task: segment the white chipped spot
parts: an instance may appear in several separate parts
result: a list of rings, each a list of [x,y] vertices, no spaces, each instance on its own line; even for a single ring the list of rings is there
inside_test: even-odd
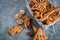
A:
[[[1,5],[0,8],[2,8]]]
[[[55,29],[53,24],[53,31],[56,35],[56,32]]]
[[[8,6],[6,3],[5,6]]]
[[[14,0],[16,1],[18,0]]]

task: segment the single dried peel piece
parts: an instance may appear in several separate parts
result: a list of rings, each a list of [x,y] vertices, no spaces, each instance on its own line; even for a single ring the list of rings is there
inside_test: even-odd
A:
[[[37,30],[36,26],[32,25],[32,29],[35,34],[37,31]]]
[[[35,18],[40,17],[40,12],[36,11],[33,13],[33,17]]]
[[[23,24],[23,19],[18,19],[15,21],[19,24]]]
[[[25,13],[24,9],[23,11],[22,9],[20,12],[21,15],[24,15]]]
[[[33,34],[32,32],[28,32],[27,34],[30,38],[31,36],[32,38]]]
[[[21,17],[21,15],[19,14],[17,14],[13,17],[16,19],[22,18]]]
[[[31,0],[34,2],[32,3],[37,3],[37,0]]]
[[[23,19],[24,19],[24,22],[25,28],[30,28],[31,24],[30,26],[30,17],[26,15],[25,15]]]

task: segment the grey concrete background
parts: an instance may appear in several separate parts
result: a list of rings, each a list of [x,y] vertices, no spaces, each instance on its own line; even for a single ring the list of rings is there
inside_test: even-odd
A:
[[[31,37],[29,37],[25,34],[30,31],[28,29],[23,29],[23,31],[22,32],[15,35],[13,37],[8,34],[8,28],[13,27],[14,25],[17,25],[16,21],[15,21],[14,16],[16,13],[19,13],[20,9],[24,9],[29,16],[29,13],[26,7],[26,3],[25,3],[25,0],[0,0],[0,40],[32,40],[32,38]],[[43,32],[48,35],[49,39],[48,40],[60,40],[60,21],[57,22],[54,26],[52,25],[51,27],[48,27],[43,29]],[[55,6],[60,6],[60,0],[50,0],[52,3],[55,4]],[[36,23],[36,25],[39,25]],[[54,28],[53,27],[54,27]]]

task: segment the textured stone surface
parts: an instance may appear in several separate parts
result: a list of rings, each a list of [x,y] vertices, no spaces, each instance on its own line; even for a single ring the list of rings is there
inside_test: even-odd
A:
[[[19,33],[14,36],[13,37],[8,34],[8,29],[9,27],[13,27],[14,25],[18,25],[17,24],[13,16],[15,15],[13,14],[19,13],[20,9],[22,9],[27,10],[26,11],[29,16],[29,13],[27,9],[26,9],[26,5],[25,0],[0,0],[0,40],[31,40],[33,39],[29,37],[25,34],[30,31],[26,29],[25,29],[20,33]],[[54,25],[54,29],[56,30],[53,30],[53,26],[45,28],[44,28],[43,32],[49,36],[49,40],[60,40],[60,21],[58,22]],[[60,0],[51,0],[54,4],[57,4],[57,6],[60,6]],[[57,3],[55,3],[55,2],[56,2]],[[36,24],[36,23],[35,22],[35,24]]]

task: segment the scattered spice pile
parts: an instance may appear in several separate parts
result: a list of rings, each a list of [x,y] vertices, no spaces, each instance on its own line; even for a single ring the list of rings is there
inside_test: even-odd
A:
[[[32,32],[28,32],[27,34],[29,37],[33,37],[34,36],[33,40],[41,40],[39,39],[43,40],[47,40],[49,38],[42,32],[42,28],[39,27],[38,29],[35,25],[31,24],[31,20],[30,16],[26,15],[24,15],[25,13],[25,11],[23,10],[21,10],[20,13],[17,14],[13,17],[15,18],[18,25],[16,25],[12,28],[8,28],[10,29],[8,31],[11,36],[13,36],[18,33],[21,33],[23,29],[21,24],[24,24],[25,28],[28,29],[32,29],[33,33]],[[23,15],[23,18],[20,17],[22,17]]]
[[[24,22],[22,18],[21,18],[23,14],[24,16],[25,12],[24,10],[21,10],[20,13],[17,14],[13,17],[16,19],[16,23],[19,25],[15,25],[13,28],[9,28],[9,30],[8,31],[11,36],[13,36],[17,33],[18,33],[22,32],[22,28],[23,29],[21,24],[25,23]]]
[[[59,17],[58,12],[60,9],[60,7],[51,7],[51,5],[48,0],[31,0],[31,2],[29,4],[31,9],[33,13],[32,13],[34,18],[40,20],[43,24],[50,25],[51,24],[59,19],[60,19],[60,15]]]
[[[51,7],[51,4],[46,0],[31,0],[30,4],[29,2],[30,6],[30,7],[33,12],[33,17],[40,20],[43,24],[47,24],[48,25],[52,23],[58,19],[60,18],[60,15],[59,17],[58,12],[60,9],[59,7]],[[44,34],[42,30],[42,27],[37,28],[34,24],[31,23],[31,19],[30,16],[26,15],[25,16],[25,11],[23,10],[21,10],[20,13],[17,14],[13,17],[16,19],[16,23],[19,25],[12,27],[14,28],[9,28],[9,30],[8,31],[11,36],[13,36],[17,33],[18,33],[22,32],[23,28],[22,29],[22,24],[24,24],[25,28],[28,29],[32,29],[33,33],[31,32],[27,33],[27,35],[31,37],[34,36],[33,40],[48,40],[48,39],[47,35]],[[23,17],[23,18],[20,17],[24,16]]]

